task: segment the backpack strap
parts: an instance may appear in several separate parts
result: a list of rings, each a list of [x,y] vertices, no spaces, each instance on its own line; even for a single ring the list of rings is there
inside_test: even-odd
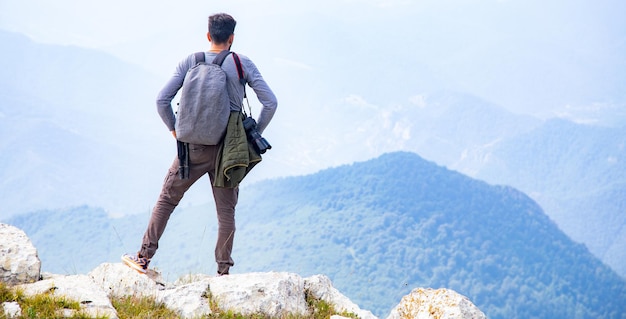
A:
[[[212,63],[216,64],[221,66],[229,54],[232,53],[234,61],[236,66],[239,79],[241,84],[245,85],[244,73],[242,65],[238,55],[234,52],[227,50],[223,50],[215,57]],[[196,57],[196,61],[198,61],[197,59]]]
[[[245,89],[246,81],[244,77],[244,73],[239,56],[234,52],[232,52],[229,50],[223,50],[215,57],[212,63],[221,66],[226,58],[231,52],[233,56],[233,57],[237,70],[239,80],[242,85],[243,85],[244,89],[244,98],[247,102],[247,94]],[[198,61],[197,57],[195,61]],[[204,55],[203,53],[203,57],[204,59]]]
[[[225,59],[231,52],[232,51],[227,50],[223,50],[216,56],[212,62],[214,64],[216,64],[220,66],[222,65]]]
[[[205,53],[203,52],[197,52],[195,53],[194,53],[196,64],[203,62],[205,62]]]

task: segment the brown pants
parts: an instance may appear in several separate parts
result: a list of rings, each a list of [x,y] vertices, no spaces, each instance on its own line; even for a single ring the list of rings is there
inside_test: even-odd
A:
[[[158,248],[158,242],[164,231],[170,216],[182,198],[185,192],[203,175],[208,174],[212,185],[214,179],[217,153],[219,149],[219,145],[199,145],[189,144],[189,179],[180,179],[178,172],[179,163],[178,158],[175,159],[166,176],[161,193],[154,208],[146,231],[144,235],[140,254],[145,257],[152,258]],[[215,251],[215,257],[218,267],[218,274],[228,274],[230,267],[234,265],[231,255],[235,230],[235,209],[238,199],[238,188],[224,188],[212,187],[216,207],[218,223],[218,236]]]

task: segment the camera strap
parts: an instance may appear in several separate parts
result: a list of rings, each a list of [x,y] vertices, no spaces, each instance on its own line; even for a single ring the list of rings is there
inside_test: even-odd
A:
[[[221,66],[226,57],[231,53],[236,67],[239,80],[243,87],[244,93],[245,105],[244,106],[242,102],[241,111],[246,118],[248,115],[245,110],[245,106],[246,104],[248,107],[248,112],[252,115],[251,107],[250,106],[246,91],[246,81],[244,75],[244,71],[239,57],[236,53],[229,50],[224,50],[215,57],[212,63],[217,64]],[[197,52],[196,55],[196,62],[204,62],[204,52]]]
[[[240,83],[242,84],[244,91],[244,99],[246,102],[246,104],[241,106],[241,110],[243,114],[247,117],[248,115],[245,110],[245,105],[247,105],[250,115],[252,114],[251,109],[248,98],[247,99],[246,86],[246,81],[244,77],[244,72],[239,56],[234,52],[232,52],[236,67]]]
[[[246,81],[244,75],[244,71],[239,56],[235,52],[228,50],[223,50],[216,56],[212,62],[213,63],[221,66],[228,55],[232,53],[233,58],[236,67],[239,80],[243,87],[244,91],[244,98],[248,106],[248,110],[251,112],[250,106],[247,98],[246,87]],[[204,52],[198,52],[195,54],[196,62],[204,62],[205,58],[204,57]],[[242,111],[245,115],[246,113],[244,108],[242,104]]]

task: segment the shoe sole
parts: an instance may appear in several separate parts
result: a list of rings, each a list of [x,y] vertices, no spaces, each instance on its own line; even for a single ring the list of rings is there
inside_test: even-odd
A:
[[[121,258],[122,262],[131,268],[135,270],[141,274],[146,274],[147,271],[140,266],[134,263],[135,262],[125,256],[122,256]]]

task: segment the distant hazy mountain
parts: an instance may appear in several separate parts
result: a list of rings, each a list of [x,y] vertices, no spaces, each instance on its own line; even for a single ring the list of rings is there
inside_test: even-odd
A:
[[[152,76],[147,72],[105,54],[80,48],[37,44],[18,34],[0,32],[0,40],[9,48],[1,53],[0,67],[3,71],[0,77],[0,197],[3,203],[0,217],[39,209],[65,207],[87,204],[105,207],[115,213],[135,213],[149,205],[145,198],[153,198],[162,177],[145,173],[157,165],[165,167],[172,157],[161,154],[167,150],[159,136],[169,137],[154,110],[154,97],[158,89]]]
[[[320,127],[327,125],[338,128],[332,139],[324,134],[313,134],[306,140],[297,156],[304,167],[311,158],[332,164],[340,160],[370,158],[381,152],[400,150],[411,150],[430,160],[473,177],[497,184],[510,185],[525,192],[542,206],[547,214],[573,239],[588,246],[593,253],[616,270],[622,276],[626,278],[626,200],[624,194],[626,182],[625,128],[576,123],[563,119],[542,120],[512,113],[471,95],[452,92],[441,92],[416,95],[409,103],[388,108],[372,105],[356,96],[340,105],[321,107],[316,112],[315,124]],[[338,108],[350,115],[348,119],[336,116]]]
[[[611,266],[624,277],[626,272],[626,200],[626,128],[615,128],[578,124],[563,120],[553,119],[531,131],[510,139],[506,139],[492,147],[489,158],[485,160],[480,171],[474,176],[491,182],[512,185],[528,194],[542,206],[563,230],[575,240],[586,244],[592,252]]]
[[[235,253],[235,272],[262,271],[294,271],[305,275],[319,273],[328,274],[337,287],[363,308],[384,316],[400,297],[416,287],[448,287],[468,296],[490,318],[623,318],[626,311],[626,281],[592,255],[584,246],[573,242],[546,216],[538,205],[524,194],[510,187],[492,186],[439,166],[411,153],[398,152],[384,155],[376,159],[324,170],[311,175],[270,180],[248,185],[241,190]],[[117,260],[122,253],[136,251],[148,218],[148,214],[110,220],[102,210],[82,207],[64,211],[50,211],[20,216],[6,221],[24,229],[39,249],[45,271],[60,272],[67,271],[84,272],[104,261]],[[177,275],[197,272],[214,273],[213,252],[216,222],[213,205],[178,209],[172,217],[153,264],[172,280]]]
[[[409,139],[404,140],[401,148],[410,150],[447,167],[486,181],[497,184],[510,185],[525,192],[542,206],[547,214],[572,238],[587,245],[592,252],[616,270],[621,276],[626,277],[626,187],[626,127],[611,127],[576,123],[563,119],[540,121],[530,117],[515,115],[474,97],[447,93],[420,97],[418,107],[401,109],[388,115],[391,119],[390,127],[402,127]],[[380,133],[372,136],[385,136]]]

